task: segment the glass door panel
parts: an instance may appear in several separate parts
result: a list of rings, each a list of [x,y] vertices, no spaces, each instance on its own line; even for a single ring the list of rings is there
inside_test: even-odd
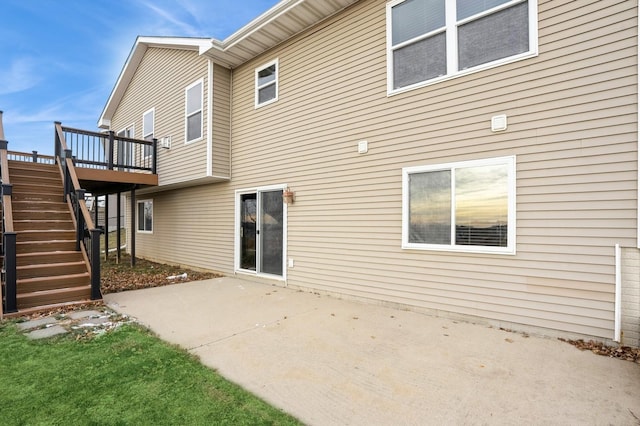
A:
[[[257,219],[257,202],[256,193],[251,194],[242,194],[240,197],[240,259],[240,269],[256,271],[256,253]]]
[[[260,209],[259,248],[259,257],[260,263],[259,272],[275,275],[282,275],[283,269],[283,207],[282,190],[269,191],[259,192],[260,200],[259,205]]]

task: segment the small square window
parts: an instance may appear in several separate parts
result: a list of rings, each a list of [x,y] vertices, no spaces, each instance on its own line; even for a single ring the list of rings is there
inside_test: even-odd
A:
[[[279,66],[277,58],[276,60],[262,66],[255,70],[255,107],[257,108],[268,104],[277,101],[278,97],[278,78]]]
[[[144,232],[151,233],[153,230],[153,200],[143,200],[137,202],[137,228],[138,232]]]

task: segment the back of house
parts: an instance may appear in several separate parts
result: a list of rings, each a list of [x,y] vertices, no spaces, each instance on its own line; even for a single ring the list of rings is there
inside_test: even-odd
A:
[[[284,0],[225,40],[155,37],[139,37],[99,121],[102,127],[136,138],[158,138],[158,187],[135,191],[135,217],[128,217],[129,233],[135,233],[137,255],[154,260],[212,270],[280,285],[554,336],[593,338],[640,344],[640,256],[638,248],[638,8],[637,1],[432,0]]]

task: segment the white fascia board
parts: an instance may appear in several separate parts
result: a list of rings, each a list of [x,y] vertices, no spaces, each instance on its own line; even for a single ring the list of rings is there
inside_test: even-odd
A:
[[[225,50],[229,49],[247,37],[251,35],[266,25],[270,23],[300,4],[305,2],[307,0],[283,0],[273,7],[225,39],[222,43]]]

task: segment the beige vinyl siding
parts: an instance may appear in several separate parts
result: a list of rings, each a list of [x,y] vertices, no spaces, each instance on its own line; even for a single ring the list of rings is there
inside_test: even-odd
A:
[[[137,200],[153,199],[153,234],[136,233],[136,254],[141,257],[166,263],[218,271],[229,274],[233,273],[233,235],[234,195],[227,183],[214,184],[195,186],[149,194],[137,194]]]
[[[158,148],[158,170],[159,186],[168,185],[205,177],[207,168],[206,142],[209,129],[207,122],[207,60],[199,56],[197,51],[149,47],[111,120],[111,129],[120,129],[135,122],[136,138],[142,139],[142,114],[150,109],[155,108],[155,121],[154,134],[157,139],[167,136],[172,136],[171,150]],[[203,78],[203,139],[185,145],[185,87]]]
[[[614,282],[614,245],[635,246],[637,208],[636,64],[637,60],[636,5],[629,1],[539,2],[539,56],[388,97],[386,91],[385,1],[362,1],[327,21],[233,71],[233,189],[285,183],[296,192],[296,201],[288,210],[288,257],[295,259],[295,267],[288,270],[288,285],[407,305],[453,314],[608,338],[613,338]],[[509,155],[517,156],[517,254],[513,256],[401,250],[401,168]],[[279,101],[258,110],[254,108],[254,67],[279,58]],[[507,114],[510,126],[505,133],[490,132],[491,115]],[[361,156],[356,152],[359,139],[369,141],[369,152]]]
[[[213,75],[213,123],[213,141],[212,164],[212,176],[231,177],[231,161],[230,154],[231,136],[230,132],[231,120],[230,112],[231,100],[231,71],[228,69],[215,64]]]

